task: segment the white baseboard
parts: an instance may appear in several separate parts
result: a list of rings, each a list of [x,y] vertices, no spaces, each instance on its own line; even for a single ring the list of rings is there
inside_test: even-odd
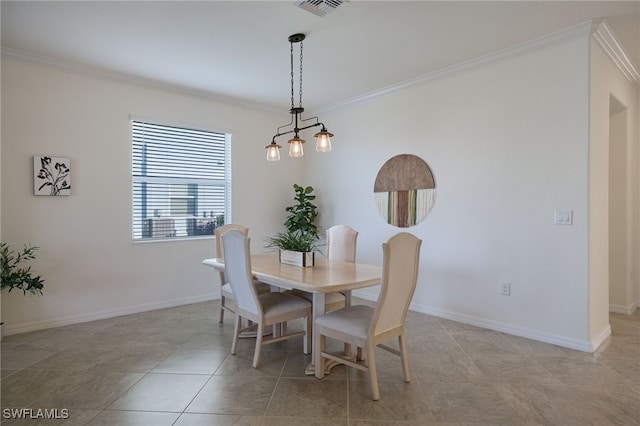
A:
[[[594,341],[569,339],[565,337],[544,333],[507,323],[487,319],[427,306],[418,305],[411,303],[410,310],[458,322],[505,333],[568,348],[591,353],[595,351],[606,339],[611,333],[610,327],[602,331]],[[372,301],[376,301],[377,295],[373,297],[365,292],[359,291],[355,291],[353,295],[360,298]]]
[[[41,321],[36,321],[19,324],[6,324],[4,328],[4,335],[6,336],[41,330],[109,318],[155,310],[219,299],[220,299],[220,292],[204,295],[143,304],[124,307],[86,314],[75,315],[62,317]]]
[[[609,307],[609,311],[613,313],[616,313],[630,315],[634,313],[637,308],[638,310],[638,304],[639,303],[635,302],[628,306],[610,304]]]
[[[611,327],[609,323],[596,337],[592,339],[590,352],[592,353],[596,351],[611,335]]]

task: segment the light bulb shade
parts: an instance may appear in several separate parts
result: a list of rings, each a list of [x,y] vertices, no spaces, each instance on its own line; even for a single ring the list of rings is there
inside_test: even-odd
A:
[[[292,157],[299,157],[303,156],[303,143],[305,143],[305,140],[301,139],[298,137],[294,137],[294,138],[288,141],[289,145],[289,155]]]
[[[331,142],[330,138],[335,135],[325,130],[320,131],[313,136],[317,137],[316,146],[316,152],[327,152],[331,151],[332,147],[331,146]]]
[[[265,147],[267,151],[267,161],[279,161],[280,159],[280,155],[279,151],[281,147],[281,146],[273,142],[272,143],[266,146]]]

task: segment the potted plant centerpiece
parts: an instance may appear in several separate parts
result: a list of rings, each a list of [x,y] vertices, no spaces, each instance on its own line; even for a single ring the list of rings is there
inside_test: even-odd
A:
[[[285,211],[289,213],[284,224],[286,232],[277,233],[276,236],[267,238],[267,247],[279,249],[281,263],[291,264],[297,266],[312,266],[314,263],[314,251],[316,243],[319,238],[319,231],[315,224],[315,220],[318,214],[317,207],[312,201],[317,197],[312,194],[314,188],[310,186],[305,187],[295,184],[293,186],[295,194],[294,198],[297,203],[292,206],[286,207]]]
[[[22,251],[15,253],[4,241],[0,245],[0,261],[1,265],[0,278],[0,291],[7,289],[9,293],[14,289],[21,290],[24,294],[28,293],[33,294],[43,294],[43,285],[44,281],[40,275],[34,275],[31,270],[31,266],[23,266],[23,262],[34,259],[36,250],[39,248],[25,245]],[[0,321],[0,340],[2,339],[3,331],[3,323]]]

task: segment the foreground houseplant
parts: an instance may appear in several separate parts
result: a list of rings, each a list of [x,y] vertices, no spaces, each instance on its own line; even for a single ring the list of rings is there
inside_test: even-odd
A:
[[[1,265],[0,278],[0,291],[7,289],[9,293],[14,289],[21,290],[24,294],[28,293],[33,294],[43,294],[44,281],[40,275],[33,274],[31,270],[31,266],[23,266],[24,262],[35,259],[35,252],[39,248],[25,245],[21,252],[15,252],[3,241],[0,245],[0,261]],[[0,322],[0,340],[2,339],[3,331],[3,322]]]
[[[31,266],[23,266],[23,262],[35,259],[35,252],[39,248],[25,245],[22,251],[16,253],[4,241],[0,245],[0,257],[1,267],[0,290],[8,289],[8,293],[15,289],[22,290],[25,295],[28,292],[32,294],[43,294],[43,285],[44,281],[40,275],[33,274],[31,270]]]
[[[294,198],[297,203],[292,206],[286,207],[285,211],[289,213],[284,224],[286,232],[277,233],[274,237],[267,237],[267,247],[280,249],[280,262],[294,264],[298,266],[313,266],[314,252],[319,235],[319,231],[315,223],[318,214],[317,207],[312,201],[317,197],[313,194],[314,188],[310,186],[305,187],[295,184],[293,186],[295,194]]]

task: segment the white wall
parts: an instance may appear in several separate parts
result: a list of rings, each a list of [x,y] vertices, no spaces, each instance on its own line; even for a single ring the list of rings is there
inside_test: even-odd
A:
[[[419,281],[412,309],[583,350],[591,350],[589,330],[588,169],[589,162],[588,91],[589,42],[587,36],[428,80],[422,84],[366,103],[322,113],[322,118],[335,135],[332,155],[308,156],[305,180],[317,187],[322,204],[323,224],[347,223],[359,230],[358,261],[377,263],[381,261],[381,243],[401,229],[390,226],[377,214],[373,196],[373,184],[378,170],[388,158],[405,152],[423,158],[434,171],[438,194],[435,207],[425,221],[407,230],[423,239]],[[574,213],[572,227],[553,224],[554,209],[571,209]],[[511,297],[498,294],[499,281],[511,281]],[[358,293],[373,298],[377,294],[371,290]]]
[[[627,137],[627,129],[629,110],[612,97],[610,97],[611,110],[609,120],[609,300],[610,310],[618,312],[627,312],[629,308],[635,301],[632,297],[629,281],[631,279],[628,255],[632,234],[630,230],[630,208],[627,204],[632,194],[629,187],[629,178],[628,161],[632,159],[630,155]]]
[[[41,248],[32,269],[45,277],[44,297],[31,297],[16,293],[2,294],[2,316],[8,334],[148,309],[209,299],[217,296],[219,290],[213,271],[201,265],[201,259],[215,255],[214,240],[135,244],[131,242],[130,114],[178,124],[199,126],[232,133],[233,221],[249,225],[253,250],[262,250],[264,237],[282,229],[284,207],[293,197],[292,184],[302,180],[302,163],[285,157],[279,164],[266,163],[264,148],[284,115],[221,103],[160,88],[101,78],[3,57],[2,66],[2,240],[19,249],[26,241]],[[72,195],[68,197],[33,196],[32,155],[46,155],[71,157]]]
[[[631,313],[638,307],[638,298],[640,294],[640,282],[637,269],[640,261],[638,224],[640,220],[638,211],[640,183],[638,175],[639,157],[640,114],[638,91],[613,63],[600,43],[591,42],[591,64],[590,93],[591,99],[590,122],[591,131],[590,150],[590,212],[593,219],[590,245],[591,249],[590,294],[592,312],[590,328],[592,336],[596,336],[608,323],[608,311]],[[600,304],[600,300],[608,300],[606,309]]]

